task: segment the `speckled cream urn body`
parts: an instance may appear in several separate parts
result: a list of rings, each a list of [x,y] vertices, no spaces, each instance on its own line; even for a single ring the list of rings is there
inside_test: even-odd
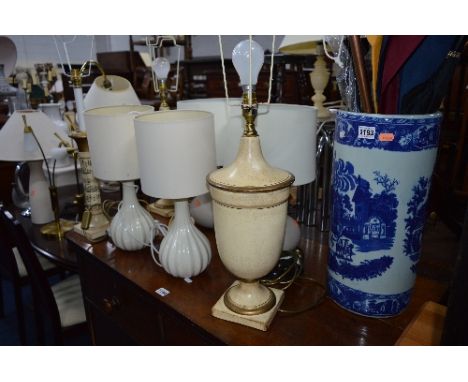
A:
[[[224,296],[224,302],[228,308],[237,313],[247,315],[259,314],[267,311],[275,305],[275,297],[272,291],[259,283],[258,279],[269,273],[278,262],[281,252],[287,216],[287,204],[290,186],[294,181],[294,176],[286,171],[271,167],[264,159],[261,150],[259,136],[244,136],[241,141],[237,158],[231,165],[213,172],[207,177],[213,204],[214,226],[217,246],[220,257],[226,268],[240,280],[238,284],[230,288]]]

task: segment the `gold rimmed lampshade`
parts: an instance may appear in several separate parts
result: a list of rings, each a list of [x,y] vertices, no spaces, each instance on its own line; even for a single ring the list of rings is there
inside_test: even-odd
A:
[[[42,162],[44,158],[32,134],[25,131],[25,125],[22,117],[25,116],[27,121],[27,125],[30,126],[37,138],[46,158],[51,158],[51,151],[59,146],[60,141],[54,134],[62,134],[55,126],[52,120],[40,111],[32,110],[17,110],[12,115],[0,131],[0,160],[18,162],[25,161],[29,163],[30,170],[29,197],[31,208],[31,219],[34,224],[43,224],[54,220],[54,215],[51,203],[49,188],[49,184],[44,175],[42,168]]]
[[[313,70],[310,74],[310,78],[314,93],[312,100],[317,108],[318,110],[318,117],[324,119],[328,118],[330,115],[329,111],[322,105],[326,98],[323,94],[329,80],[330,74],[323,56],[323,48],[321,44],[323,36],[315,35],[286,35],[283,39],[279,47],[279,51],[285,54],[298,55],[315,55],[316,57]]]
[[[117,213],[113,218],[109,230],[109,234],[117,247],[126,250],[138,250],[151,243],[153,236],[153,229],[154,223],[150,214],[139,204],[134,181],[140,178],[135,137],[134,117],[143,113],[148,113],[154,110],[153,106],[137,105],[130,105],[126,106],[110,106],[87,110],[84,114],[87,130],[89,148],[95,177],[105,181],[122,181],[123,200]]]

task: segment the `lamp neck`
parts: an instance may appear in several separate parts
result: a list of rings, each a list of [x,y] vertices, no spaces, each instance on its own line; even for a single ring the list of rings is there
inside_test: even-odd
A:
[[[255,122],[257,115],[258,104],[257,103],[256,92],[254,91],[251,92],[251,96],[252,98],[250,103],[249,101],[249,90],[244,87],[244,91],[242,101],[242,114],[245,121],[243,137],[254,137],[258,136],[255,125]]]
[[[174,219],[173,224],[177,225],[191,223],[191,220],[189,208],[188,199],[176,199],[178,200],[174,200]]]
[[[128,181],[130,182],[122,182],[122,198],[123,204],[128,204],[126,205],[133,204],[137,204],[138,202],[135,183],[132,181]]]
[[[158,80],[158,84],[160,96],[160,105],[159,110],[161,111],[170,110],[170,108],[167,102],[167,89],[166,80],[160,79]]]

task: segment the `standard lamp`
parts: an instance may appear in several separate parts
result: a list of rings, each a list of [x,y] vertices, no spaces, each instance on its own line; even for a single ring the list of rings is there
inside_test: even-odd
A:
[[[279,51],[286,54],[299,55],[315,55],[316,57],[313,70],[310,74],[310,80],[315,93],[311,98],[318,110],[318,118],[323,119],[329,118],[330,112],[322,105],[326,99],[323,93],[329,81],[330,73],[325,62],[323,47],[321,44],[324,36],[312,35],[308,36],[296,35],[286,35],[279,46]]]
[[[119,206],[117,214],[112,219],[108,232],[114,243],[117,247],[128,251],[141,249],[152,242],[154,221],[150,214],[140,205],[137,198],[135,180],[140,178],[136,148],[134,124],[133,120],[136,115],[153,111],[154,107],[141,105],[132,106],[111,106],[92,109],[85,111],[84,118],[86,122],[88,140],[94,175],[98,179],[105,181],[122,181],[123,200]]]
[[[59,146],[60,141],[54,134],[61,134],[56,128],[54,124],[45,114],[40,111],[32,110],[18,110],[14,112],[0,131],[0,160],[18,162],[24,161],[28,162],[30,170],[29,189],[29,199],[31,207],[31,221],[35,224],[43,224],[48,223],[54,220],[54,213],[51,202],[51,197],[49,188],[50,184],[45,177],[42,168],[42,163],[44,158],[31,130],[32,129],[47,159],[51,158],[51,151]],[[23,118],[24,116],[27,120],[26,127]]]
[[[135,118],[135,131],[142,189],[145,194],[155,197],[174,199],[175,212],[173,221],[159,248],[159,261],[163,268],[171,275],[184,278],[196,276],[205,270],[211,259],[211,250],[209,241],[195,226],[190,218],[188,198],[207,192],[206,175],[216,168],[213,117],[211,113],[199,111],[185,111],[173,110],[142,115]]]
[[[235,161],[223,168],[210,173],[207,179],[213,202],[214,224],[217,246],[220,257],[226,267],[239,279],[225,292],[212,309],[212,314],[216,317],[263,330],[267,329],[284,297],[284,292],[260,284],[258,280],[269,273],[277,263],[280,257],[287,216],[287,207],[290,187],[295,177],[287,171],[272,167],[264,159],[256,126],[256,118],[258,110],[255,91],[257,77],[263,63],[264,55],[262,46],[250,39],[239,42],[233,50],[233,63],[239,75],[243,93],[241,109],[244,120],[244,130]]]

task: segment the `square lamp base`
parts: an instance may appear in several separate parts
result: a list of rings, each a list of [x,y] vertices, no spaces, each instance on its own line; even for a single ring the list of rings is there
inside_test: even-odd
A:
[[[281,304],[284,298],[284,291],[278,289],[270,288],[275,295],[276,299],[276,305],[268,311],[264,313],[256,315],[242,315],[234,312],[227,308],[224,302],[224,293],[212,308],[212,315],[217,318],[232,322],[264,331],[267,331]],[[233,286],[239,282],[235,281],[232,285]]]
[[[89,228],[85,230],[81,228],[81,223],[77,223],[79,224],[74,225],[73,230],[78,233],[85,237],[85,238],[91,242],[97,242],[107,238],[107,225],[104,227]]]

